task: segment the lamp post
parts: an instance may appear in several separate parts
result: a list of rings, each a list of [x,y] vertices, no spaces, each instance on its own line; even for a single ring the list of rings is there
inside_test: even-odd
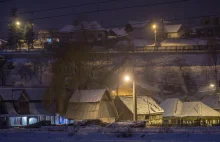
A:
[[[19,26],[20,26],[20,22],[18,21],[16,21],[16,25]]]
[[[133,84],[133,121],[137,121],[137,101],[135,89],[135,81],[134,76],[132,80]],[[125,79],[126,82],[129,82],[131,80],[130,76],[126,75],[124,79]]]
[[[155,24],[151,27],[154,29],[155,39],[155,45],[156,47],[157,38],[156,34],[157,34],[156,28],[157,28],[156,24]]]

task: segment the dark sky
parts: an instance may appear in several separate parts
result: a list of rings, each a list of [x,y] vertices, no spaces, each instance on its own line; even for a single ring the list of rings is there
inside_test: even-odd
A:
[[[220,0],[190,0],[192,1],[173,4],[148,7],[135,8],[131,9],[112,11],[95,13],[84,15],[83,18],[86,21],[90,21],[95,20],[101,23],[105,26],[119,25],[126,24],[130,20],[148,20],[154,18],[159,18],[163,16],[165,20],[176,17],[179,18],[184,17],[205,15],[214,14],[220,14]],[[7,34],[7,24],[2,22],[9,21],[10,12],[13,7],[17,7],[19,12],[23,12],[35,10],[39,10],[47,8],[51,8],[86,3],[102,1],[107,1],[105,0],[13,0],[8,2],[0,3],[0,11],[1,15],[0,24],[0,38],[4,38]],[[36,20],[34,21],[35,25],[35,29],[50,29],[54,28],[58,29],[67,24],[72,24],[73,19],[81,18],[83,16],[68,16],[50,19]],[[34,13],[34,18],[47,16],[51,16],[63,14],[75,13],[93,11],[97,9],[97,5],[90,5],[81,7],[73,8],[60,9],[60,10]],[[147,4],[161,2],[172,1],[174,0],[121,0],[117,2],[111,2],[99,5],[100,10],[101,9],[113,8],[120,7]],[[198,22],[198,18],[197,21],[195,20],[175,21],[175,23],[179,23],[192,24]],[[26,14],[24,15],[20,15],[21,21],[30,18],[30,14]]]

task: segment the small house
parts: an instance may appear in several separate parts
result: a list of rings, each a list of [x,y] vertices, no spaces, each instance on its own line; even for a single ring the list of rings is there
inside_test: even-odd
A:
[[[189,125],[208,125],[219,124],[220,120],[220,113],[208,106],[203,103],[198,101],[192,102],[183,102],[176,98],[169,98],[171,99],[167,99],[159,105],[164,109],[163,119],[163,123],[166,124],[180,125],[184,124]]]
[[[60,29],[59,32],[60,40],[64,42],[83,42],[86,40],[89,42],[91,42],[107,40],[108,36],[106,29],[101,26],[97,21],[90,21],[92,22],[88,22],[78,23],[74,25],[67,25]]]
[[[104,89],[96,89],[92,90],[76,90],[71,97],[69,101],[68,108],[67,107],[66,117],[70,119],[77,120],[97,119],[99,119],[105,122],[112,122],[116,120],[118,116],[117,111],[114,104],[113,100],[108,90]]]
[[[165,25],[164,27],[164,31],[166,35],[167,38],[178,38],[182,37],[185,33],[186,32],[181,24],[176,24],[178,25]]]
[[[28,126],[26,125],[37,123],[37,122],[46,120],[51,122],[51,124],[60,124],[59,122],[60,116],[54,113],[56,112],[52,111],[54,112],[49,112],[43,105],[43,96],[46,90],[46,88],[0,88],[0,123],[9,126]]]
[[[162,122],[162,116],[163,110],[151,97],[145,96],[137,96],[137,120],[146,120],[150,122],[152,124],[161,124]],[[121,96],[115,98],[115,103],[119,116],[119,121],[124,121],[133,120],[133,97],[131,96]]]

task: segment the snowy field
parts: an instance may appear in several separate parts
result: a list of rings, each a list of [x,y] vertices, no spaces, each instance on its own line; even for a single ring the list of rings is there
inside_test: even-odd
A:
[[[16,129],[0,130],[0,142],[46,142],[79,142],[77,141],[86,142],[92,141],[97,142],[106,142],[104,141],[113,142],[121,142],[125,141],[134,142],[188,142],[186,141],[195,142],[219,142],[220,138],[220,127],[201,127],[179,128],[168,128],[169,130],[162,128],[146,128],[140,129],[142,128],[134,129],[120,130],[116,128],[109,130],[101,128],[98,129],[94,127],[81,128],[75,131],[69,127],[58,127],[61,129],[51,129],[51,127],[46,127],[38,129]],[[61,128],[67,128],[65,130]]]
[[[218,142],[220,139],[220,135],[218,134],[175,134],[171,133],[165,134],[135,134],[131,137],[125,138],[118,138],[115,134],[111,134],[91,133],[84,133],[72,135],[67,134],[69,133],[61,132],[31,132],[21,133],[17,132],[19,133],[1,133],[0,136],[0,141],[5,142],[57,142],[79,142],[77,141],[86,142],[91,142],[89,141],[98,142],[121,142],[125,141],[132,142],[188,142],[186,141],[195,142]]]

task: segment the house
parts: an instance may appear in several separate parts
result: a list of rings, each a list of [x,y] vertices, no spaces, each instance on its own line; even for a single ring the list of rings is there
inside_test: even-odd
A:
[[[45,43],[50,44],[54,42],[59,42],[59,36],[57,31],[55,30],[39,30],[37,34],[37,41],[35,41],[35,47],[44,47],[44,45]]]
[[[86,41],[91,42],[107,40],[108,38],[108,34],[105,28],[102,27],[98,22],[94,21],[90,22],[83,22],[82,24],[72,25],[67,25],[60,29],[59,31],[60,41],[67,42],[84,42]]]
[[[169,98],[171,99],[167,99],[159,105],[163,108],[164,112],[163,117],[163,123],[165,124],[180,125],[184,124],[189,125],[208,125],[219,124],[220,122],[220,113],[208,106],[203,103],[198,101],[192,102],[183,102],[180,100],[176,98]]]
[[[96,89],[92,90],[76,90],[71,97],[69,101],[68,107],[67,109],[66,116],[68,119],[79,120],[95,119],[99,119],[105,122],[113,122],[117,119],[118,115],[112,98],[108,90],[104,89]]]
[[[15,126],[26,126],[41,121],[46,120],[51,122],[51,124],[63,124],[59,122],[59,119],[61,119],[59,115],[55,113],[55,108],[48,109],[51,111],[49,111],[44,107],[43,102],[43,96],[45,92],[46,88],[0,88],[0,125],[2,124],[14,127]],[[53,111],[50,110],[54,109]]]
[[[137,120],[145,120],[149,121],[152,124],[161,124],[162,122],[162,118],[163,110],[151,97],[147,96],[137,96]],[[119,116],[118,120],[120,121],[124,121],[133,120],[133,97],[131,96],[119,96],[121,97],[116,97],[114,101],[115,101],[115,103]]]
[[[164,25],[165,25],[171,22],[160,20],[156,21],[129,21],[125,28],[125,30],[128,34],[128,37],[131,39],[141,39],[154,40],[155,36],[154,29],[152,27],[154,24],[157,25],[157,38],[159,41],[163,39],[164,39]]]
[[[184,37],[187,33],[187,31],[189,35],[190,31],[191,30],[186,30],[188,29],[184,28],[182,24],[177,24],[175,25],[164,25],[164,31],[167,38],[179,38]]]
[[[123,37],[127,36],[127,34],[124,28],[112,28],[107,30],[109,34],[108,37]]]

